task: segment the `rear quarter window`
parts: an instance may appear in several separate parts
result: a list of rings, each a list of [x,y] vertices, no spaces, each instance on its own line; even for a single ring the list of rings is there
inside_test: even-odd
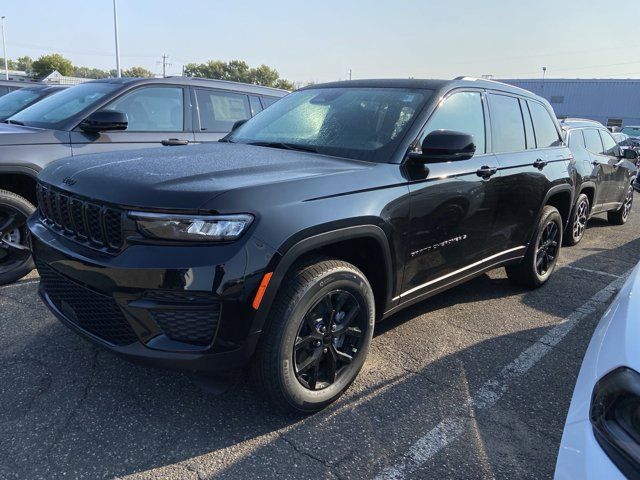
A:
[[[561,145],[561,140],[554,121],[549,112],[542,104],[532,101],[528,101],[536,137],[537,147],[542,148],[553,147]]]

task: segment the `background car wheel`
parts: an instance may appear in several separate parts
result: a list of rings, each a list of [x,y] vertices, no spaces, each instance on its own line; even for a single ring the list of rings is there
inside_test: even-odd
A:
[[[623,204],[619,210],[612,212],[607,213],[609,223],[615,225],[622,225],[626,223],[628,219],[630,213],[632,209],[634,193],[633,184],[628,189]]]
[[[34,266],[31,254],[26,223],[27,219],[35,210],[35,206],[21,196],[5,190],[0,190],[0,285],[9,284],[21,278],[33,270]]]
[[[515,283],[531,288],[536,288],[541,286],[548,280],[556,266],[561,248],[563,226],[561,216],[555,207],[546,205],[544,208],[532,241],[523,260],[520,264],[507,266],[506,271],[508,278]]]
[[[570,220],[565,231],[564,237],[564,244],[570,246],[578,245],[584,235],[589,217],[590,207],[590,203],[588,197],[584,194],[580,194],[571,214]]]
[[[307,413],[319,411],[338,398],[350,385],[356,377],[364,362],[372,339],[375,315],[374,296],[368,281],[362,272],[349,263],[338,260],[322,260],[295,266],[283,283],[265,325],[252,367],[257,386],[279,409]]]

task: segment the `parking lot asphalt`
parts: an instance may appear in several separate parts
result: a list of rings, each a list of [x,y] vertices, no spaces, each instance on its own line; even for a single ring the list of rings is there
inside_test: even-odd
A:
[[[593,218],[582,244],[562,251],[559,267],[546,287],[532,292],[509,284],[502,268],[415,306],[379,324],[367,363],[353,386],[336,404],[310,418],[288,416],[274,412],[241,372],[234,376],[229,390],[215,395],[193,376],[132,365],[85,342],[56,321],[36,297],[37,281],[35,275],[0,291],[0,478],[253,479],[280,478],[284,479],[551,478],[564,423],[576,377],[593,329],[631,268],[640,260],[640,213],[634,211],[627,226],[613,227],[600,217]]]

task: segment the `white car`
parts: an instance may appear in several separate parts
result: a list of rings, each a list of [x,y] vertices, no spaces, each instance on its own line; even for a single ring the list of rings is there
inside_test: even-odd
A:
[[[579,374],[565,425],[556,466],[555,480],[595,479],[640,479],[640,263],[633,271],[621,290],[601,320],[589,345]]]

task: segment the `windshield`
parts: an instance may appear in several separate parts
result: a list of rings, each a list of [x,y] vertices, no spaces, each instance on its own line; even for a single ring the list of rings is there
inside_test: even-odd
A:
[[[45,94],[43,89],[38,89],[22,88],[9,93],[0,97],[0,120],[4,120],[19,111]]]
[[[640,127],[638,126],[628,126],[630,127],[626,127],[622,128],[621,133],[623,133],[633,137],[640,137]]]
[[[380,162],[387,162],[433,91],[395,88],[348,88],[322,88],[303,90],[288,95],[243,125],[228,137],[228,141],[314,151],[324,154],[349,158]]]
[[[8,118],[13,122],[35,127],[55,129],[61,123],[71,118],[80,112],[91,107],[106,95],[122,86],[118,84],[95,82],[77,85],[44,99]]]

